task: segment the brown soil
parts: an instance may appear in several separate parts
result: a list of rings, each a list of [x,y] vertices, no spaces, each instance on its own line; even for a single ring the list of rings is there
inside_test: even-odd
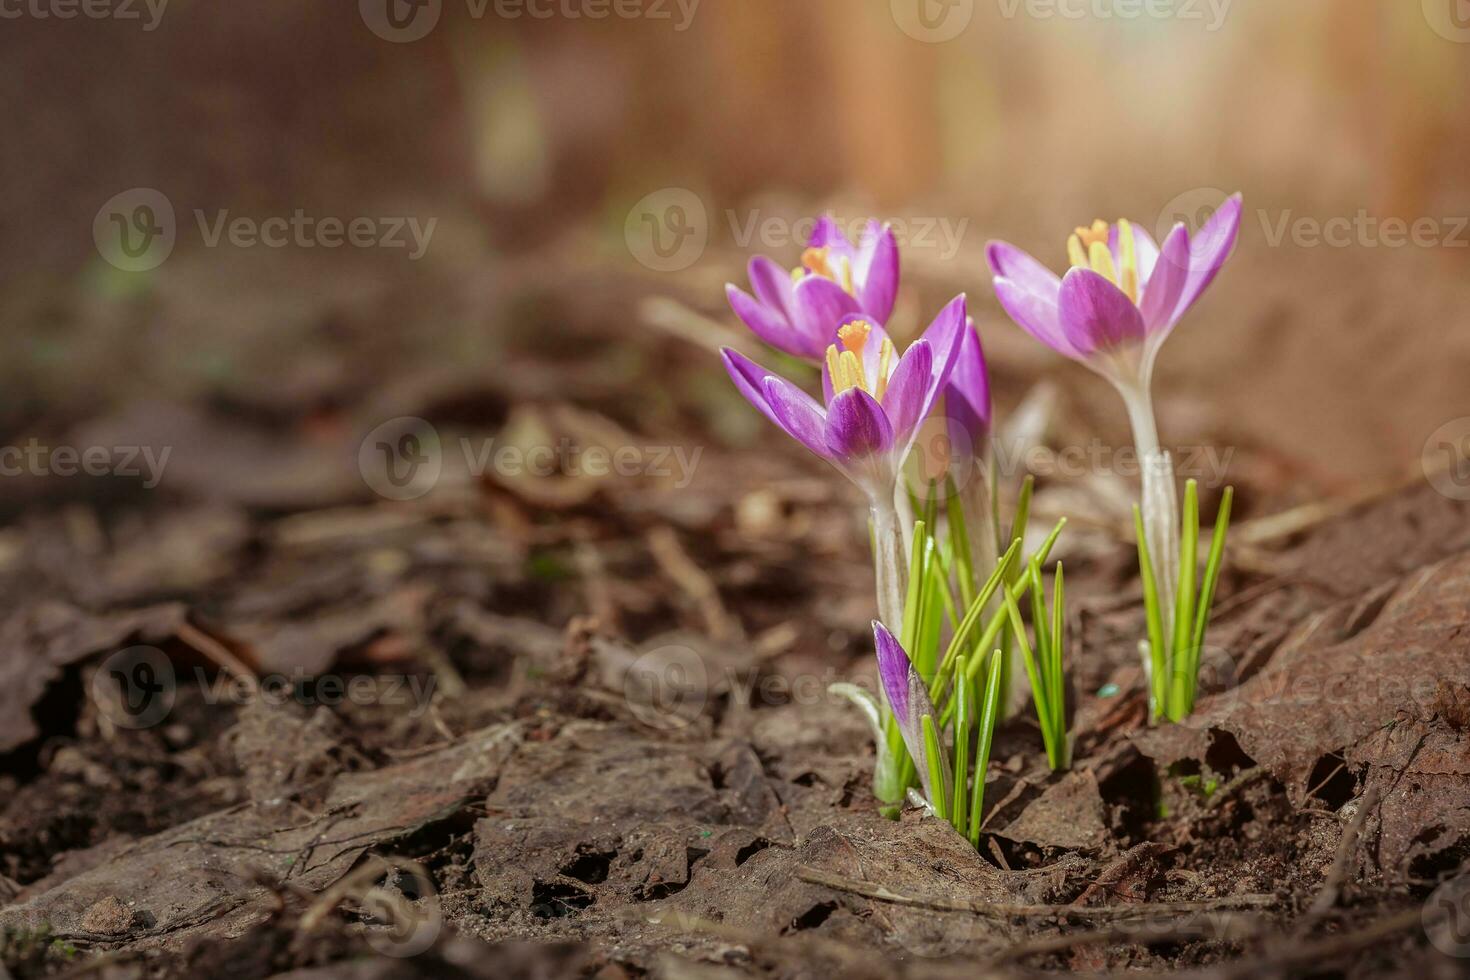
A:
[[[1142,625],[1126,543],[1094,542],[1067,555],[1078,744],[1073,772],[1050,776],[1024,712],[1000,732],[981,853],[932,820],[882,820],[870,799],[871,744],[854,710],[824,693],[827,682],[869,672],[867,583],[852,508],[798,458],[712,454],[702,463],[693,507],[653,486],[592,487],[584,500],[549,508],[528,489],[476,483],[416,505],[346,505],[274,515],[238,508],[172,508],[106,527],[101,545],[76,510],[22,522],[10,579],[24,600],[5,622],[6,651],[24,650],[48,666],[6,689],[3,845],[5,965],[18,976],[57,976],[97,962],[112,975],[346,976],[965,975],[1043,970],[1196,969],[1224,977],[1322,968],[1354,976],[1453,972],[1428,941],[1418,912],[1431,891],[1470,857],[1470,638],[1463,597],[1470,592],[1470,510],[1423,487],[1403,491],[1266,543],[1245,522],[1211,642],[1228,655],[1198,713],[1182,726],[1144,729],[1131,645]],[[122,728],[92,684],[106,654],[139,643],[165,651],[179,681],[169,716],[150,728]],[[401,685],[431,697],[308,706],[321,681],[301,683],[297,699],[219,699],[230,669],[251,676],[295,669]],[[413,874],[372,868],[374,854],[415,861],[438,895],[397,906],[433,927],[432,946],[414,956],[383,956],[381,903]],[[195,543],[179,563],[159,557],[172,539]]]

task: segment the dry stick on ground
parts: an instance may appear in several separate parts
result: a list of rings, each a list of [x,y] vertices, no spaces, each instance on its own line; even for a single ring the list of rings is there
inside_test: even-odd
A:
[[[998,965],[1017,961],[1029,956],[1065,952],[1077,946],[1100,944],[1124,943],[1146,945],[1205,939],[1225,941],[1246,941],[1258,935],[1271,921],[1263,916],[1217,911],[1187,914],[1172,921],[1148,921],[1140,923],[1121,923],[1094,930],[1052,936],[1019,943],[1001,952],[993,962]]]
[[[1369,813],[1376,806],[1382,789],[1377,783],[1367,789],[1359,800],[1357,810],[1339,842],[1332,865],[1318,893],[1300,924],[1302,928],[1310,927],[1332,910],[1336,905],[1353,859],[1357,852],[1359,839]]]
[[[968,913],[999,918],[1042,918],[1104,921],[1167,915],[1185,915],[1231,908],[1268,908],[1280,903],[1279,897],[1267,894],[1250,894],[1231,896],[1204,902],[1144,903],[1107,906],[1041,905],[1016,905],[937,896],[920,896],[896,892],[880,884],[837,875],[807,866],[799,866],[796,872],[798,879],[836,890],[902,906]]]
[[[177,639],[214,661],[235,679],[245,684],[252,694],[258,692],[258,682],[254,672],[228,649],[224,644],[187,622],[183,622],[176,629]]]
[[[738,639],[739,631],[723,603],[713,579],[686,553],[672,528],[662,525],[652,529],[647,536],[650,552],[661,569],[672,581],[693,600],[700,613],[709,636],[717,642],[728,642]]]
[[[1320,968],[1323,964],[1374,945],[1394,935],[1420,925],[1425,921],[1425,911],[1418,906],[1378,920],[1355,932],[1348,932],[1315,942],[1295,943],[1274,954],[1263,957],[1239,960],[1213,968],[1175,975],[1190,980],[1253,980],[1262,976],[1281,975],[1281,970],[1299,966]]]

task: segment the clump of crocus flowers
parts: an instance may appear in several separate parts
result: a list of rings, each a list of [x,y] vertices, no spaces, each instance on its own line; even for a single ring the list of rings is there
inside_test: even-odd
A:
[[[1063,571],[1058,563],[1048,591],[1043,569],[1065,521],[1058,522],[1033,554],[1022,555],[1033,486],[1029,476],[1019,488],[1011,520],[1003,527],[991,437],[995,425],[986,359],[963,294],[947,303],[918,338],[902,350],[887,330],[899,284],[899,252],[890,228],[869,221],[855,243],[829,218],[821,219],[794,270],[761,256],[749,263],[750,292],[730,284],[726,293],[735,312],[761,340],[820,369],[820,397],[729,348],[722,351],[725,367],[740,393],[774,424],[847,477],[866,499],[874,553],[878,619],[873,623],[880,681],[878,698],[854,685],[834,685],[865,711],[877,740],[874,793],[890,814],[906,799],[920,803],[978,845],[991,739],[1007,705],[1012,648],[1018,649],[1051,769],[1069,766],[1072,737],[1067,728]],[[1195,672],[1223,544],[1228,493],[1202,588],[1196,597],[1193,574],[1198,523],[1193,483],[1188,486],[1182,551],[1169,456],[1158,448],[1148,385],[1159,344],[1228,257],[1239,221],[1238,198],[1192,239],[1181,225],[1159,249],[1141,229],[1125,222],[1079,229],[1068,244],[1074,268],[1059,278],[1020,250],[997,242],[988,250],[997,294],[1006,311],[1034,336],[1110,378],[1124,396],[1146,473],[1139,523],[1140,555],[1149,613],[1150,698],[1175,718],[1174,704],[1192,704],[1191,648]],[[926,419],[942,432],[944,471],[915,477],[907,464]]]

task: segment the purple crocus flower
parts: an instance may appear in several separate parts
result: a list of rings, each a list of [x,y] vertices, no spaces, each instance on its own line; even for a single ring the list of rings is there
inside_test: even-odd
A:
[[[1105,375],[1116,384],[1147,388],[1156,352],[1185,312],[1195,304],[1229,257],[1238,235],[1243,203],[1239,194],[1228,199],[1193,237],[1183,224],[1176,224],[1160,247],[1140,226],[1122,220],[1112,227],[1101,221],[1075,231],[1067,245],[1072,268],[1061,278],[1027,253],[1005,242],[991,242],[987,252],[998,300],[1013,320],[1043,343]]]
[[[945,307],[926,331],[900,358],[884,329],[859,315],[847,315],[835,331],[835,342],[827,347],[823,370],[824,405],[797,386],[728,348],[721,351],[725,365],[738,390],[763,414],[808,449],[837,466],[875,500],[892,497],[899,469],[910,450],[919,423],[928,415],[948,380],[960,348],[966,320],[966,300],[962,294]]]
[[[900,643],[882,623],[875,620],[872,624],[881,687],[906,746],[915,763],[923,784],[925,796],[932,801],[936,799],[935,788],[931,785],[922,722],[924,715],[930,715],[937,726],[940,716],[929,697],[927,686]],[[949,774],[951,770],[941,739],[939,769],[945,775],[944,800],[951,799]]]
[[[836,328],[845,318],[859,314],[872,323],[885,324],[892,313],[898,285],[899,265],[897,245],[891,228],[876,221],[869,221],[858,245],[850,241],[829,215],[819,219],[797,269],[789,271],[764,255],[751,258],[748,272],[754,296],[729,283],[726,287],[727,297],[734,312],[765,342],[791,355],[819,361],[833,341]]]
[[[1124,220],[1112,227],[1101,221],[1075,231],[1067,245],[1072,267],[1061,279],[1028,254],[1004,242],[992,242],[987,250],[997,296],[1011,318],[1038,340],[1108,378],[1121,394],[1128,412],[1142,474],[1142,512],[1154,574],[1158,577],[1163,635],[1172,635],[1179,554],[1179,516],[1172,461],[1159,443],[1151,398],[1151,376],[1157,352],[1178,321],[1199,299],[1229,257],[1237,239],[1243,210],[1239,193],[1226,200],[1204,226],[1191,236],[1183,224],[1176,224],[1159,247],[1144,230]],[[1146,654],[1143,660],[1146,675],[1152,662]]]

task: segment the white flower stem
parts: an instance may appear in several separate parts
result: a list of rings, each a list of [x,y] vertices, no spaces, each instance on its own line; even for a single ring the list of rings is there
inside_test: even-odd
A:
[[[870,501],[875,550],[875,566],[879,620],[896,636],[902,637],[904,606],[907,592],[908,558],[900,516],[892,494],[874,493]]]
[[[1147,388],[1119,385],[1127,408],[1141,471],[1142,493],[1141,509],[1150,556],[1158,589],[1164,637],[1172,637],[1178,575],[1179,535],[1179,512],[1172,458],[1160,448],[1150,394]]]
[[[907,479],[900,473],[895,485],[892,497],[894,509],[899,525],[903,546],[902,558],[906,562],[912,551],[915,517]],[[896,628],[890,625],[891,630]]]
[[[907,593],[909,554],[894,490],[871,492],[870,500],[879,619],[895,636],[902,637],[904,610]],[[884,688],[879,684],[883,707],[884,735],[878,738],[874,780],[874,794],[896,817],[896,808],[903,800],[907,774],[902,764],[906,756]]]

